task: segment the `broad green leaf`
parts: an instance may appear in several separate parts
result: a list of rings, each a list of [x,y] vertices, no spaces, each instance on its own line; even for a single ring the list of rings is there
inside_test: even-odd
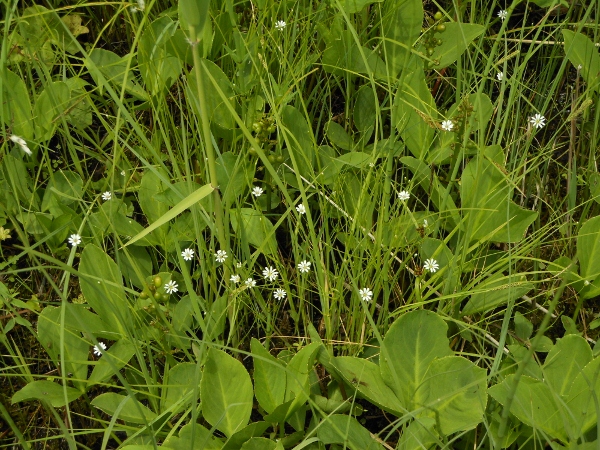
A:
[[[169,185],[163,183],[157,175],[150,171],[144,173],[141,181],[138,194],[140,206],[149,222],[154,222],[168,212],[169,208],[165,203],[156,200],[157,195],[162,192],[169,189]],[[161,174],[167,177],[166,172]]]
[[[196,423],[191,422],[182,427],[179,433],[179,437],[172,436],[165,440],[160,448],[175,450],[218,450],[222,449],[222,442],[213,436],[210,431],[201,425]]]
[[[343,127],[336,122],[330,120],[327,125],[327,136],[332,143],[341,148],[350,151],[354,148],[354,143],[351,136],[347,134]]]
[[[487,400],[487,373],[485,369],[479,368],[466,358],[455,356],[448,356],[440,359],[432,360],[423,383],[416,389],[420,404],[414,405],[423,408],[423,414],[438,421],[443,434],[449,435],[458,431],[468,431],[483,421]]]
[[[563,28],[562,32],[564,37],[564,47],[566,56],[575,68],[581,66],[581,73],[586,82],[588,87],[594,90],[598,91],[600,84],[600,56],[598,53],[598,49],[594,44],[590,38],[581,33],[577,33]]]
[[[64,355],[65,369],[67,373],[71,373],[73,382],[76,387],[82,390],[84,389],[88,370],[88,358],[90,347],[88,343],[82,338],[80,333],[67,327],[67,316],[65,310],[65,327],[61,329],[61,307],[57,307],[47,306],[42,312],[38,318],[37,337],[40,342],[56,365],[60,365],[61,357],[62,352]],[[63,335],[63,346],[61,349],[61,332]]]
[[[314,137],[311,130],[304,117],[296,108],[286,105],[282,111],[282,122],[284,137],[288,146],[287,150],[294,161],[293,167],[298,169],[299,174],[312,180],[315,166],[315,145]]]
[[[520,421],[545,433],[554,438],[566,441],[566,436],[563,419],[565,411],[556,404],[553,393],[549,387],[543,382],[527,376],[522,376],[516,389],[510,412],[516,416]],[[492,387],[488,391],[491,397],[501,404],[505,405],[510,392],[514,388],[515,376],[510,374],[503,382]]]
[[[77,77],[72,77],[65,80],[64,81],[70,89],[71,95],[70,103],[67,110],[65,112],[65,118],[68,123],[82,130],[91,125],[93,120],[92,113],[92,103],[90,99],[90,96],[85,87],[89,84],[81,78]]]
[[[34,126],[32,122],[32,110],[30,98],[25,83],[21,77],[5,68],[1,79],[3,94],[3,115],[4,124],[11,129],[12,133],[28,140],[34,139]]]
[[[597,393],[600,392],[600,358],[597,357],[587,364],[583,370],[575,376],[566,399],[567,406],[573,415],[572,422],[572,426],[574,429],[574,435],[577,436],[586,432],[596,425],[598,412],[596,408]]]
[[[10,154],[5,154],[2,160],[2,174],[13,192],[14,192],[22,204],[29,205],[32,201],[36,207],[38,204],[37,196],[32,193],[30,189],[30,185],[29,181],[31,178],[28,173],[24,163],[22,159],[16,158]]]
[[[515,332],[516,336],[526,342],[530,337],[533,331],[533,325],[524,315],[517,311],[514,316]]]
[[[248,423],[252,411],[253,397],[253,389],[249,374],[241,363],[223,351],[211,348],[208,353],[201,384],[202,413],[207,422],[229,437],[241,429]]]
[[[522,209],[511,200],[512,195],[507,178],[500,169],[489,160],[481,158],[474,158],[467,166],[463,172],[461,194],[462,205],[467,215],[472,240],[486,240],[496,242],[507,242],[512,243],[520,241],[524,236],[529,226],[537,218],[537,213],[533,211]]]
[[[186,30],[193,28],[196,36],[201,36],[205,25],[209,16],[209,12],[210,0],[179,0],[178,5],[178,15],[179,19],[182,24],[182,28]]]
[[[277,443],[269,439],[260,437],[254,437],[247,441],[242,445],[241,450],[275,450],[277,446]]]
[[[252,338],[251,343],[251,347],[254,363],[254,381],[255,395],[257,400],[263,409],[268,413],[272,413],[280,405],[284,403],[286,388],[286,371],[284,365],[276,358],[269,353],[258,340]]]
[[[66,303],[65,324],[70,328],[77,331],[83,332],[85,337],[87,334],[112,340],[117,340],[121,338],[120,334],[109,331],[109,326],[96,314],[90,311],[84,304]]]
[[[418,388],[424,382],[430,363],[435,359],[452,355],[446,334],[447,326],[443,319],[436,314],[426,310],[417,310],[404,315],[394,322],[385,336],[381,350],[380,361],[380,368],[382,377],[385,383],[390,386],[407,410],[411,411],[417,408],[422,402],[424,395]]]
[[[384,381],[380,373],[380,368],[375,364],[363,358],[351,357],[336,357],[332,361],[335,368],[348,384],[354,387],[362,396],[382,409],[397,415],[403,415],[405,408],[396,395]]]
[[[493,113],[493,105],[489,97],[485,94],[471,94],[468,98],[468,104],[472,106],[473,110],[470,117],[473,117],[473,125],[470,130],[471,132],[478,131],[485,131],[486,128]],[[447,116],[451,118],[456,116],[458,107],[458,106],[464,102],[461,101],[452,105],[448,112]],[[502,156],[502,160],[500,164],[504,164],[504,160],[501,147],[497,146],[492,146],[487,149],[493,149],[499,152]]]
[[[258,437],[262,436],[265,432],[272,424],[262,421],[257,422],[253,422],[248,425],[230,437],[223,446],[222,450],[238,450],[245,442],[254,437]]]
[[[88,381],[88,386],[95,384],[104,382],[114,375],[128,363],[135,353],[136,347],[134,343],[123,339],[118,341],[104,352],[96,364]]]
[[[124,292],[122,275],[116,263],[101,249],[93,244],[87,244],[82,252],[79,267],[79,277],[81,289],[86,300],[108,327],[108,331],[119,332],[125,335],[124,330],[131,325],[129,302]]]
[[[88,66],[94,64],[106,80],[110,83],[115,84],[119,91],[124,83],[126,92],[140,100],[146,101],[150,98],[143,88],[135,81],[132,69],[134,63],[129,64],[130,70],[126,73],[129,55],[121,57],[110,51],[99,48],[95,48],[89,54],[89,60],[85,62]],[[104,82],[99,79],[95,70],[90,70],[90,73],[97,85],[101,88],[104,86]]]
[[[208,195],[212,193],[214,189],[210,184],[207,184],[193,192],[182,200],[176,205],[141,232],[137,234],[122,247],[128,246],[141,239],[162,225],[170,221],[183,212],[197,203]]]
[[[253,169],[248,164],[247,166],[232,152],[226,152],[221,154],[216,163],[217,180],[219,185],[219,189],[222,195],[223,202],[233,203],[237,197],[243,194],[247,186],[251,184],[254,174]]]
[[[227,76],[221,69],[221,68],[211,61],[203,59],[200,62],[200,71],[204,88],[204,93],[207,113],[210,120],[225,129],[235,129],[236,123],[228,107],[217,90],[213,82],[210,77],[212,77],[221,91],[230,102],[235,98],[235,94],[231,80]],[[192,68],[187,78],[187,87],[186,91],[194,111],[200,118],[200,113],[201,107],[199,99],[196,69]]]
[[[420,450],[430,448],[439,441],[438,435],[435,430],[436,420],[428,417],[418,417],[409,426],[404,429],[399,441],[398,444],[397,450]]]
[[[16,63],[23,59],[29,62],[35,61],[45,64],[50,68],[53,64],[55,55],[50,42],[57,36],[57,30],[60,25],[59,19],[56,13],[40,5],[34,5],[23,10],[18,25],[18,31],[22,38],[17,44],[23,48],[15,49],[10,53],[18,53],[22,58],[15,60]]]
[[[58,125],[62,123],[61,119],[65,111],[70,105],[71,93],[69,88],[65,82],[53,82],[47,84],[44,89],[37,98],[33,110],[33,121],[35,125],[35,135],[37,140],[42,141],[50,139],[53,135]]]
[[[325,417],[317,429],[317,435],[323,444],[342,444],[346,448],[353,450],[383,450],[383,446],[372,437],[370,432],[359,423],[355,418],[345,415],[336,414]]]
[[[110,416],[117,416],[118,419],[137,424],[146,424],[155,418],[156,414],[138,401],[130,396],[126,396],[111,392],[102,394],[93,399],[91,404],[104,412]]]
[[[586,221],[580,228],[577,238],[577,253],[580,264],[580,276],[590,282],[597,278],[600,273],[600,216],[596,216]]]
[[[370,155],[366,153],[362,152],[350,152],[335,158],[334,162],[340,166],[348,165],[359,168],[363,167],[372,159]]]
[[[562,396],[568,396],[572,385],[576,377],[583,372],[584,367],[592,360],[592,351],[589,345],[585,339],[577,335],[571,334],[557,340],[555,344],[546,357],[543,368],[544,378],[550,387],[557,393]]]
[[[12,404],[19,402],[30,400],[38,400],[48,403],[54,407],[61,407],[77,399],[82,394],[79,390],[69,387],[64,387],[59,384],[49,381],[41,380],[31,382],[14,394],[11,400]],[[67,401],[65,403],[65,392]]]
[[[407,74],[402,88],[398,90],[394,102],[396,121],[395,125],[406,146],[417,159],[423,160],[428,151],[434,136],[438,115],[435,102],[426,84],[421,61],[416,68]]]
[[[240,210],[230,210],[230,218],[233,229],[240,240],[245,240],[263,253],[274,255],[277,251],[277,242],[275,238],[275,230],[271,221],[260,212],[252,208],[241,208]]]
[[[385,2],[383,10],[383,33],[385,50],[384,50],[391,77],[395,78],[399,71],[403,68],[407,67],[411,56],[411,51],[414,44],[421,34],[421,29],[423,22],[423,4],[422,0],[398,0]],[[421,71],[421,77],[424,78]]]
[[[484,281],[476,285],[474,289],[477,292],[472,294],[470,299],[465,306],[462,312],[463,315],[469,315],[481,312],[489,311],[512,300],[515,300],[526,294],[534,288],[534,285],[526,279],[524,275],[514,274],[510,276],[506,276],[501,272],[496,272]]]
[[[363,85],[356,94],[356,101],[354,106],[353,115],[354,125],[361,134],[361,139],[363,143],[366,143],[370,138],[374,130],[376,122],[377,109],[378,101],[372,88],[368,85]]]
[[[189,395],[189,399],[179,405],[173,412],[174,414],[182,410],[190,404],[193,400],[191,394],[194,390],[195,385],[199,387],[202,373],[198,371],[196,363],[184,362],[176,365],[169,370],[168,375],[163,382],[163,390],[167,392],[163,396],[163,402],[161,410],[164,411],[172,407],[183,399]]]
[[[62,171],[62,170],[52,174],[45,191],[41,206],[42,212],[49,211],[55,217],[62,215],[62,210],[59,206],[60,204],[69,205],[81,199],[83,191],[83,182],[81,178],[77,173],[70,171]]]
[[[374,3],[378,3],[384,0],[339,0],[339,3],[344,11],[348,14],[356,13],[360,11],[367,5]]]
[[[176,31],[176,24],[168,17],[164,16],[156,20],[146,27],[140,39],[137,53],[140,73],[147,89],[153,96],[164,92],[170,88],[178,79],[182,70],[182,65],[178,56],[169,52],[169,48],[168,43]]]
[[[386,77],[385,64],[376,51],[362,46],[358,46],[349,32],[344,31],[339,38],[329,42],[327,47],[323,53],[321,61],[325,71],[341,76],[345,74],[351,75],[362,74],[372,74],[377,77]]]
[[[436,48],[433,54],[430,58],[438,63],[433,66],[438,70],[445,67],[456,61],[465,51],[473,40],[485,31],[485,26],[477,24],[450,22],[445,24],[446,28],[444,32],[435,35],[442,40],[442,44]]]
[[[286,391],[284,400],[287,401],[293,400],[286,415],[286,419],[309,399],[310,385],[310,380],[309,373],[313,370],[313,366],[316,355],[322,344],[313,342],[300,350],[294,355],[287,365],[286,370]]]

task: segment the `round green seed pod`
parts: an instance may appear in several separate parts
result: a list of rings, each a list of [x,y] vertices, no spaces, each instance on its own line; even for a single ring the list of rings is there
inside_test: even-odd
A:
[[[438,32],[444,32],[446,30],[446,26],[443,24],[438,24],[436,28]]]
[[[160,300],[162,298],[162,294],[158,291],[154,293],[154,299],[156,300]]]
[[[434,15],[435,20],[441,20],[443,17],[443,15],[441,11],[437,11]]]
[[[160,276],[156,276],[155,278],[154,276],[153,282],[155,287],[160,287],[162,284],[162,278]]]
[[[249,154],[249,155],[253,156],[257,156],[257,152],[254,148],[250,148],[248,152]]]
[[[276,158],[276,160],[279,164],[280,163],[284,162],[284,157],[282,155],[278,155]]]
[[[169,299],[169,295],[167,294],[163,294],[161,297],[162,301],[164,302],[168,300]]]
[[[143,291],[139,293],[139,297],[142,299],[147,299],[148,297],[148,293],[145,291]]]
[[[271,154],[271,155],[268,156],[268,158],[269,162],[274,163],[276,160],[275,156]]]
[[[437,39],[436,41],[436,45],[438,46],[442,45],[443,42],[442,39]]]
[[[434,52],[434,49],[430,47],[428,48],[427,49],[427,54],[428,56],[432,56]]]

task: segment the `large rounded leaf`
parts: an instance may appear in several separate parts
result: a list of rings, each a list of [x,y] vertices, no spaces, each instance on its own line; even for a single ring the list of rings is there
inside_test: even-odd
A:
[[[424,408],[424,415],[434,418],[439,421],[442,432],[446,435],[459,431],[465,431],[473,428],[483,420],[487,399],[487,375],[485,369],[479,368],[467,359],[456,356],[451,356],[432,361],[423,383],[418,388],[418,398],[423,402],[420,406]]]
[[[261,212],[251,208],[242,208],[238,210],[231,210],[230,219],[235,232],[240,240],[245,241],[258,248],[258,250],[266,254],[275,254],[277,250],[274,227],[270,220],[264,216]]]
[[[229,437],[242,428],[248,423],[252,411],[253,397],[253,389],[249,374],[241,363],[223,351],[210,349],[208,355],[201,383],[202,413],[207,422]]]
[[[435,359],[450,356],[451,352],[446,334],[447,326],[443,319],[436,314],[426,310],[418,310],[406,314],[394,322],[385,336],[381,350],[380,367],[382,377],[386,384],[391,387],[406,409],[411,411],[423,403],[424,393],[417,389],[425,379],[430,363]]]
[[[90,306],[95,310],[108,327],[108,331],[123,332],[131,321],[128,301],[124,292],[122,275],[116,263],[101,249],[95,245],[89,243],[82,252],[79,270],[80,286],[85,298]]]
[[[579,231],[577,239],[577,252],[580,263],[580,275],[589,281],[594,280],[600,273],[600,215],[586,221],[582,226]]]
[[[25,387],[20,390],[13,395],[12,400],[12,404],[19,402],[29,400],[40,400],[48,403],[54,407],[63,407],[67,402],[71,402],[79,397],[81,392],[76,389],[69,387],[64,387],[54,382],[43,380],[29,382]]]
[[[592,351],[586,340],[580,336],[572,334],[559,339],[547,355],[543,368],[544,378],[553,390],[561,395],[568,395],[572,385],[576,377],[583,372],[584,367],[592,360]]]

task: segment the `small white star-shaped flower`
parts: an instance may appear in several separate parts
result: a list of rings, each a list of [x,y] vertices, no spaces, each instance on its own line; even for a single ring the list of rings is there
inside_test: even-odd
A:
[[[439,265],[435,259],[427,259],[424,264],[423,268],[428,271],[432,273],[434,273],[439,269]]]
[[[172,280],[170,281],[164,285],[164,289],[166,293],[171,294],[177,292],[178,292],[178,284],[174,281]]]
[[[363,288],[359,290],[359,295],[363,301],[370,302],[373,296],[373,292],[368,288]]]
[[[275,27],[277,30],[282,31],[286,26],[287,25],[285,21],[281,20],[280,20],[276,22]]]
[[[306,213],[306,209],[304,205],[304,204],[300,203],[302,204],[297,205],[296,208],[297,212],[302,215]]]
[[[251,278],[248,278],[244,283],[246,287],[255,287],[256,285],[256,281]]]
[[[298,270],[302,273],[308,273],[310,270],[311,266],[311,262],[304,260],[297,265]]]
[[[274,268],[270,266],[269,266],[263,270],[262,273],[265,279],[267,279],[272,282],[276,280],[278,277],[278,271]]]
[[[181,255],[185,261],[191,261],[193,258],[194,254],[194,250],[190,248],[188,248],[183,251],[182,251]]]
[[[106,351],[107,347],[105,343],[101,342],[99,342],[98,345],[94,345],[94,348],[93,353],[97,356],[101,356],[104,351]]]
[[[237,262],[236,265],[237,268],[241,268],[243,264],[241,263],[243,262]]]
[[[31,157],[32,153],[24,139],[16,135],[11,135],[9,138],[10,140],[18,145],[19,145],[23,152],[24,152]]]
[[[104,201],[108,201],[112,199],[112,193],[108,191],[102,194],[102,198]]]
[[[426,228],[428,227],[428,221],[429,220],[425,219],[423,221],[423,227]]]
[[[72,234],[68,239],[69,244],[73,245],[71,246],[76,246],[80,244],[82,242],[81,237],[79,234]]]
[[[531,125],[538,129],[544,127],[546,119],[542,114],[536,113],[534,116],[530,117],[530,121]]]
[[[222,250],[218,250],[214,255],[217,262],[222,263],[226,260],[228,256],[226,251]]]
[[[263,193],[264,191],[261,187],[255,186],[252,190],[252,195],[256,197],[260,197]]]
[[[404,190],[398,193],[398,198],[402,201],[407,201],[410,197],[410,193],[407,191]]]
[[[441,123],[441,126],[444,131],[452,131],[454,127],[454,123],[450,120],[446,120]]]
[[[506,10],[500,10],[497,14],[499,18],[503,21],[507,18],[508,14],[508,11]]]
[[[281,300],[285,298],[287,294],[285,290],[283,289],[277,289],[274,294],[274,296],[277,300]]]
[[[122,170],[120,174],[123,176],[127,175],[126,174],[125,170]]]
[[[502,81],[504,77],[504,76],[503,72],[498,72],[496,76],[496,77],[498,81]]]
[[[235,274],[237,275],[232,275],[229,280],[235,284],[239,283],[241,279],[239,275]]]

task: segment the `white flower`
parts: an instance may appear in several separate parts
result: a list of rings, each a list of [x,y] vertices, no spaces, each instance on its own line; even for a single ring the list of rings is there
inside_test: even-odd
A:
[[[297,205],[296,208],[297,212],[302,215],[306,213],[306,209],[304,205],[304,204],[300,203],[302,204]]]
[[[538,129],[542,128],[545,124],[546,118],[538,113],[537,112],[534,116],[530,117],[530,121],[531,125]]]
[[[178,284],[174,281],[172,280],[170,281],[164,285],[164,289],[167,294],[171,294],[177,292],[178,290]]]
[[[239,283],[241,279],[239,275],[232,275],[229,280],[235,284]]]
[[[122,170],[120,174],[123,176],[127,175],[126,174],[125,170]]]
[[[311,266],[311,262],[304,260],[297,265],[298,270],[302,273],[308,273],[310,270]]]
[[[500,10],[497,14],[499,18],[503,21],[505,20],[508,15],[508,11],[506,10]]]
[[[244,283],[246,287],[255,287],[256,285],[256,281],[251,278],[248,278]]]
[[[228,256],[226,251],[222,250],[218,250],[214,255],[217,262],[222,263],[226,260]]]
[[[102,194],[102,198],[104,201],[108,201],[112,199],[112,193],[108,191]]]
[[[237,262],[236,265],[237,268],[241,268],[243,264],[241,262]]]
[[[590,281],[586,280],[584,282],[584,286],[589,286],[591,284]]]
[[[93,353],[97,356],[101,356],[102,354],[107,348],[106,344],[102,343],[104,342],[99,342],[98,345],[94,345],[94,348]]]
[[[373,168],[374,166],[375,168],[375,163],[374,162],[370,162],[369,165],[369,167]]]
[[[261,187],[255,186],[252,190],[252,195],[256,197],[260,197],[263,193],[264,191]]]
[[[444,131],[452,131],[454,127],[454,123],[450,120],[446,120],[441,123],[441,126]]]
[[[583,68],[581,64],[578,64],[577,69],[579,71],[583,70],[581,69]]]
[[[135,13],[139,11],[144,11],[145,7],[145,1],[143,0],[137,0],[138,7],[132,6],[130,9],[132,13]]]
[[[359,290],[359,294],[362,300],[368,302],[370,302],[373,296],[373,292],[368,288],[364,288]]]
[[[429,220],[425,219],[423,221],[423,227],[426,228],[428,227],[428,221]]]
[[[282,20],[280,20],[276,22],[275,27],[277,30],[282,31],[286,26],[286,22]]]
[[[68,239],[69,244],[73,245],[71,246],[76,246],[80,244],[82,240],[81,241],[81,236],[78,234],[72,234]]]
[[[274,268],[270,266],[269,266],[263,270],[262,273],[265,279],[267,279],[272,282],[276,280],[278,277],[278,271]]]
[[[32,153],[24,139],[20,137],[15,135],[11,135],[9,139],[13,142],[19,145],[23,152],[24,151],[27,155],[31,156],[33,154]]]
[[[281,300],[285,298],[287,294],[285,290],[281,289],[277,289],[274,294],[274,296],[277,300]]]
[[[496,78],[499,80],[497,81],[502,81],[504,77],[504,76],[503,72],[498,72],[496,76]]]
[[[439,266],[436,260],[434,259],[427,259],[424,264],[424,269],[431,272],[431,273],[435,273],[439,268]]]
[[[185,261],[191,261],[193,258],[194,254],[194,250],[190,248],[188,248],[183,251],[182,251],[181,255]]]
[[[410,197],[410,193],[407,191],[404,190],[399,193],[398,192],[398,197],[401,201],[405,201],[409,199]]]

